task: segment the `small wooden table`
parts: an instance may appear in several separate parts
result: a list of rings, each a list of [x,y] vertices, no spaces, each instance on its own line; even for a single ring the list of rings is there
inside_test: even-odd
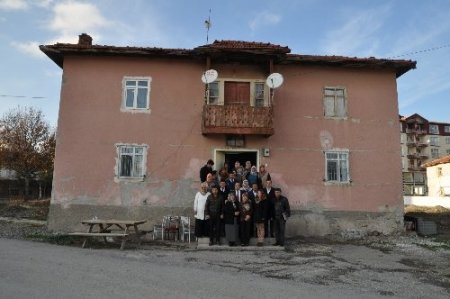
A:
[[[84,248],[86,244],[89,237],[103,237],[106,244],[107,240],[107,237],[118,237],[122,238],[120,250],[124,249],[126,241],[131,238],[135,238],[140,246],[141,242],[140,233],[138,226],[147,222],[147,220],[126,220],[104,219],[91,219],[89,220],[83,220],[81,223],[88,226],[87,232],[77,232],[69,233],[69,235],[84,236],[85,238],[81,247]]]

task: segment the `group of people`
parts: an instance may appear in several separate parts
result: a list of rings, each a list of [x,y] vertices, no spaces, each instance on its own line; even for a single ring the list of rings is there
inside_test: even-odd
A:
[[[226,162],[219,172],[211,170],[214,164],[213,160],[209,160],[200,170],[201,189],[196,193],[194,202],[195,224],[195,233],[197,237],[210,237],[209,245],[220,244],[221,237],[225,236],[229,246],[235,246],[239,244],[243,246],[248,246],[251,237],[257,237],[257,246],[263,246],[265,237],[276,237],[275,245],[284,246],[285,238],[285,224],[290,215],[290,208],[288,199],[282,193],[281,188],[273,188],[271,178],[264,165],[261,165],[258,172],[256,167],[249,161],[245,162],[245,167],[241,166],[239,161],[235,162],[234,168],[229,172]]]

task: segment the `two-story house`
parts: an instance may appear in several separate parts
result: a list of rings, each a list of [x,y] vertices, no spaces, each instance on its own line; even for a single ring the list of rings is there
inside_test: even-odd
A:
[[[191,214],[194,196],[199,186],[199,170],[210,157],[218,170],[226,162],[250,160],[255,166],[266,165],[275,186],[279,186],[290,201],[293,212],[287,228],[288,235],[323,235],[339,233],[344,236],[360,236],[375,231],[387,234],[402,228],[403,211],[402,180],[399,140],[396,78],[415,67],[414,61],[291,54],[288,47],[268,43],[233,41],[219,41],[192,49],[125,47],[94,45],[90,36],[82,33],[78,44],[41,45],[41,50],[63,70],[53,189],[49,220],[50,230],[71,231],[82,219],[94,217],[141,218],[157,221],[167,214]],[[267,77],[275,72],[284,78],[281,87],[272,90],[267,84]],[[201,79],[209,68],[218,71],[217,79],[205,85]]]

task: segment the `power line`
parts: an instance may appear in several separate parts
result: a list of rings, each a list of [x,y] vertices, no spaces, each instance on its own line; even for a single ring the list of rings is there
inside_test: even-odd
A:
[[[7,98],[23,98],[40,99],[46,99],[46,97],[40,96],[33,96],[17,95],[8,95],[0,94],[0,97]]]
[[[388,57],[389,59],[401,57],[417,54],[422,53],[430,52],[450,47],[450,44],[446,44],[448,45],[436,46],[438,47],[433,47],[426,49],[416,51],[404,54]]]

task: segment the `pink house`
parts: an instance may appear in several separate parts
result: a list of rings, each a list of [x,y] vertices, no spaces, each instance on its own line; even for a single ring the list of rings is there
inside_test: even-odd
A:
[[[144,218],[154,222],[167,214],[192,215],[193,199],[199,185],[199,169],[212,157],[217,170],[226,162],[251,160],[256,166],[266,164],[275,185],[281,187],[290,201],[293,214],[287,225],[287,235],[323,236],[337,233],[345,237],[363,236],[375,232],[389,234],[403,228],[402,177],[399,138],[396,78],[416,67],[414,61],[290,54],[290,48],[268,43],[233,41],[219,41],[192,49],[170,49],[93,45],[91,36],[82,33],[78,44],[43,45],[39,48],[63,70],[52,200],[49,218],[49,228],[56,231],[70,231],[80,224],[80,220],[93,217]],[[279,73],[284,79],[280,87],[271,90],[265,82],[271,73]],[[206,86],[200,78],[208,68],[218,71],[218,78]]]

